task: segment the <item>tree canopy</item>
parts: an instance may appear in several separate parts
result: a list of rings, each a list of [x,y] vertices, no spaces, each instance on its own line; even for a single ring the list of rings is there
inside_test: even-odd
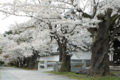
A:
[[[57,52],[57,47],[59,48],[59,52],[66,57],[62,59],[63,64],[66,60],[70,60],[70,56],[68,57],[72,51],[77,51],[81,50],[86,51],[91,50],[92,54],[92,64],[91,68],[89,72],[90,75],[97,75],[95,74],[105,75],[110,72],[109,71],[109,66],[107,58],[108,58],[108,53],[112,52],[113,49],[111,49],[112,42],[116,39],[120,40],[120,36],[116,34],[120,31],[119,20],[120,22],[120,1],[118,0],[33,0],[14,0],[13,2],[0,4],[1,7],[0,10],[2,12],[6,15],[6,17],[11,15],[22,16],[31,17],[31,20],[25,23],[19,24],[12,26],[10,32],[5,33],[3,37],[1,38],[6,40],[1,41],[1,48],[4,54],[3,55],[7,54],[7,55],[12,53],[13,54],[18,57],[18,56],[22,58],[30,56],[36,51],[41,55],[52,52],[53,47]],[[69,65],[71,64],[68,64],[65,66]],[[70,61],[67,62],[70,63]]]

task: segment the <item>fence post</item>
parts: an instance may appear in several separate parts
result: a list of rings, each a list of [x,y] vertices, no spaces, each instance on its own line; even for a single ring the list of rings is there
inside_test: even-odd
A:
[[[38,62],[38,70],[40,70],[40,62]]]
[[[83,60],[83,68],[86,69],[86,60]]]
[[[61,63],[60,62],[56,62],[56,64],[54,64],[53,68],[53,72],[59,72],[61,65]]]
[[[44,68],[47,69],[47,60],[45,60],[44,63]]]

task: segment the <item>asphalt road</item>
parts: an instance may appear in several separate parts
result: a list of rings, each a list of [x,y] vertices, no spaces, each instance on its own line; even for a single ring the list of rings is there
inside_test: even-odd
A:
[[[27,70],[17,68],[9,67],[1,67],[0,70],[0,80],[73,80],[75,79],[71,79],[67,77],[56,75],[50,73],[46,73],[44,72],[48,70],[41,70],[37,71]]]

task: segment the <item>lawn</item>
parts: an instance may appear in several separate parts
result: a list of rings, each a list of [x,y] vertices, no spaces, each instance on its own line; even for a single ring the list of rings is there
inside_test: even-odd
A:
[[[77,74],[70,72],[56,72],[58,73],[48,72],[51,73],[59,75],[66,76],[73,79],[80,80],[120,80],[120,77],[108,76],[102,77],[94,76],[96,77],[90,76],[89,76]],[[114,73],[119,74],[120,72],[118,71],[114,71]]]

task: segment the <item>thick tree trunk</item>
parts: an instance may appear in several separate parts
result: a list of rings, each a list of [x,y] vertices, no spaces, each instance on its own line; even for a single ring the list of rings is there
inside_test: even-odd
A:
[[[61,44],[60,40],[56,41],[58,42],[59,50],[59,54],[60,52],[59,57],[59,61],[62,63],[61,66],[60,72],[69,72],[71,69],[70,64],[71,66],[70,61],[71,63],[71,57],[72,56],[68,55],[67,48],[67,44],[66,46],[67,42],[67,39],[63,38],[62,42]]]
[[[115,26],[115,22],[118,18],[119,20],[120,15],[116,14],[115,13],[112,17],[111,15],[113,11],[112,9],[108,8],[105,13],[105,15],[98,15],[97,17],[103,21],[98,24],[99,28],[97,32],[97,35],[95,40],[91,49],[92,49],[92,63],[91,68],[89,72],[90,75],[99,75],[104,76],[110,73],[109,65],[109,61],[108,54],[110,46],[110,40],[111,42],[114,41],[110,39],[113,39],[114,36],[113,35],[118,32],[115,32],[119,30],[114,30],[113,27]],[[113,31],[112,35],[111,37],[111,33],[109,32]],[[116,24],[119,24],[119,21],[117,21],[118,23]]]
[[[95,42],[93,44],[92,49],[91,47],[92,51],[92,59],[91,57],[92,62],[90,71],[90,75],[99,75],[103,76],[110,73],[109,66],[109,57],[108,59],[109,44],[110,40],[109,27],[108,23],[106,21],[102,21],[104,22],[100,22],[99,25],[98,23],[99,27],[96,38]]]
[[[62,62],[60,72],[70,72],[71,70],[71,65],[70,67],[71,63],[70,65],[71,60],[71,56],[69,55],[64,54],[63,57],[64,55]]]

